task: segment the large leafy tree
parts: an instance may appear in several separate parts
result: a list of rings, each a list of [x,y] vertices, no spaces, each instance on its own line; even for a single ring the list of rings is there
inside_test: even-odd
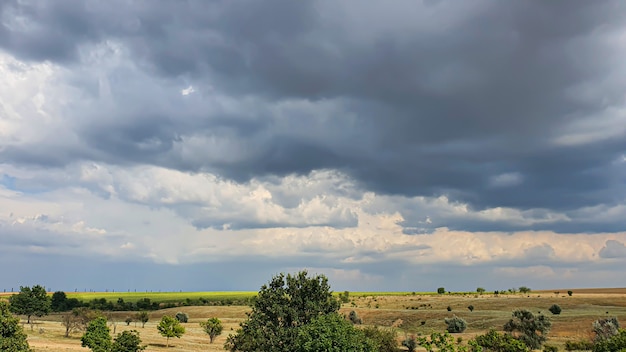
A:
[[[166,337],[166,347],[169,347],[169,339],[172,337],[180,338],[185,332],[185,329],[176,318],[166,315],[164,315],[159,323],[157,327],[158,332],[164,337]]]
[[[27,337],[19,323],[19,319],[12,315],[6,302],[0,302],[0,351],[13,352],[26,352],[31,350],[27,341]]]
[[[36,285],[31,288],[27,286],[21,286],[19,294],[12,295],[9,299],[10,305],[10,309],[13,313],[27,316],[27,323],[30,323],[31,317],[34,315],[40,317],[49,314],[51,305],[50,300],[44,287]]]
[[[540,349],[542,344],[547,340],[546,334],[550,331],[551,325],[550,319],[542,314],[535,316],[528,310],[515,310],[513,313],[513,318],[508,321],[504,326],[504,330],[519,340],[532,349]]]
[[[320,275],[310,278],[305,270],[294,275],[288,275],[280,274],[272,278],[268,284],[262,286],[252,305],[252,309],[247,321],[243,322],[236,334],[228,337],[225,348],[231,351],[263,351],[270,352],[279,351],[290,352],[298,350],[297,340],[300,328],[319,316],[337,312],[341,303],[333,297],[326,276]]]

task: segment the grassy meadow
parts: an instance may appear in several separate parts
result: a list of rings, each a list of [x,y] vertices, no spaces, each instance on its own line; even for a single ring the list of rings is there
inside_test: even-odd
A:
[[[432,294],[381,292],[350,292],[350,301],[342,305],[341,312],[347,315],[353,309],[363,320],[363,325],[372,325],[397,330],[399,340],[410,334],[426,334],[445,331],[444,318],[456,315],[466,320],[469,326],[464,333],[454,334],[465,341],[492,328],[500,330],[514,309],[523,308],[536,313],[540,312],[549,316],[553,323],[548,342],[562,350],[566,341],[592,338],[591,325],[594,320],[614,315],[621,321],[626,321],[626,289],[615,289],[591,290],[574,290],[572,297],[566,294],[567,290],[560,290],[500,295],[486,294]],[[117,333],[127,329],[137,329],[148,351],[222,351],[226,337],[237,329],[239,323],[246,318],[247,306],[185,306],[150,312],[150,320],[143,329],[140,324],[127,326],[123,321],[135,312],[110,312],[111,329],[115,328]],[[64,351],[87,351],[79,345],[81,333],[75,333],[69,338],[64,338],[64,328],[60,323],[61,315],[53,314],[37,321],[33,328],[25,324],[25,330],[29,336],[29,342],[35,351],[59,352]],[[67,296],[82,299],[104,298],[116,300],[120,297],[126,300],[139,299],[146,297],[157,300],[163,299],[182,300],[195,297],[229,299],[255,296],[256,292],[199,292],[165,293],[131,293],[112,293],[71,294]],[[174,315],[180,311],[189,314],[189,322],[184,324],[188,332],[180,339],[170,339],[170,349],[165,348],[165,339],[158,334],[156,325],[163,314]],[[198,323],[211,317],[218,317],[224,323],[224,333],[216,339],[215,343],[210,345],[208,338],[202,331]],[[561,315],[552,315],[547,309],[553,304],[561,305],[562,311]],[[469,305],[474,307],[473,312],[468,309]]]

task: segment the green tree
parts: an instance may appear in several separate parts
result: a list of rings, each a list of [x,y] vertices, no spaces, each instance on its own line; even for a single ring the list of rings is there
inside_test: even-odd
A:
[[[310,278],[305,270],[294,275],[289,275],[280,274],[272,278],[268,284],[262,286],[256,298],[253,302],[251,311],[247,320],[241,323],[241,327],[236,334],[228,336],[225,348],[231,351],[263,351],[267,352],[280,351],[295,351],[299,348],[296,342],[299,328],[309,323],[318,316],[337,312],[340,305],[339,301],[333,297],[327,278],[321,275]]]
[[[50,300],[44,287],[36,285],[31,288],[26,286],[21,286],[18,294],[13,295],[9,297],[10,309],[13,313],[27,316],[27,323],[31,324],[31,316],[35,315],[35,316],[40,317],[46,315],[50,312]]]
[[[146,323],[149,321],[149,315],[147,311],[139,311],[136,316],[136,320],[142,323],[142,328],[144,328]]]
[[[515,310],[512,315],[514,319],[510,319],[504,326],[504,330],[519,340],[532,349],[540,349],[542,344],[546,341],[546,334],[550,331],[551,325],[550,319],[542,314],[535,316],[528,310]]]
[[[167,315],[164,315],[158,325],[157,329],[161,335],[167,338],[166,347],[169,347],[169,339],[173,337],[180,338],[185,333],[185,329],[180,323],[177,319]]]
[[[616,351],[622,352],[626,350],[626,330],[620,328],[617,334],[605,339],[597,340],[594,344],[593,348],[593,352],[618,352]]]
[[[63,312],[68,310],[67,296],[66,296],[65,292],[61,291],[58,291],[54,292],[51,299],[51,303],[50,307],[53,312]]]
[[[202,328],[204,332],[208,334],[210,339],[210,343],[213,343],[214,339],[222,333],[223,329],[223,327],[221,321],[216,317],[214,317],[209,319],[205,322],[201,322],[200,325]]]
[[[352,324],[336,313],[320,315],[307,324],[298,329],[298,333],[296,341],[296,348],[292,351],[307,352],[342,352],[346,351],[359,352],[375,352],[376,350],[374,343],[365,337],[364,333],[360,330],[355,328]]]
[[[522,286],[518,288],[519,292],[523,294],[530,293],[531,291],[531,289],[525,286]]]
[[[175,317],[179,322],[183,323],[187,323],[189,318],[187,313],[181,312],[177,312],[175,316]]]
[[[455,343],[453,336],[446,332],[442,334],[436,332],[431,334],[430,338],[421,337],[414,338],[419,346],[423,347],[429,352],[435,351],[458,352],[476,351],[477,352],[483,350],[472,340],[469,341],[469,346],[461,346],[460,343]],[[410,352],[412,347],[408,347]]]
[[[19,323],[19,319],[13,316],[10,311],[9,306],[6,302],[0,301],[0,351],[7,352],[26,352],[31,351],[27,339],[27,337]]]
[[[486,290],[484,288],[480,287],[479,286],[476,290],[476,292],[482,295]]]
[[[136,330],[132,330],[128,331],[124,331],[116,336],[114,340],[112,345],[111,352],[138,352],[143,350],[147,347],[145,345],[141,345],[141,340],[139,334]]]
[[[437,293],[440,294],[445,294],[446,291],[444,287],[440,287],[437,289]]]
[[[81,338],[82,346],[90,348],[93,352],[110,352],[112,345],[112,341],[109,328],[107,325],[107,319],[103,317],[99,317],[89,322],[85,334]]]

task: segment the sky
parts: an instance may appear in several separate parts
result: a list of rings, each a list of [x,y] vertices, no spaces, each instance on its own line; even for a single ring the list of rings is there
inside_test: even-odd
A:
[[[334,291],[414,291],[498,289],[526,286],[534,289],[624,286],[626,257],[626,4],[619,0],[522,1],[472,0],[467,1],[293,0],[82,1],[2,0],[0,4],[0,268],[0,291],[41,283],[52,290],[256,290],[277,273],[303,270],[327,276]]]

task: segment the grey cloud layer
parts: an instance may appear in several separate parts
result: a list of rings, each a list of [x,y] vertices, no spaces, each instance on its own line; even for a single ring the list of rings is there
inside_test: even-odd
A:
[[[620,220],[626,197],[626,135],[625,100],[626,49],[618,36],[625,31],[623,5],[619,1],[503,3],[496,1],[388,2],[330,1],[191,1],[185,2],[5,1],[1,6],[0,47],[19,58],[33,62],[50,61],[68,70],[60,74],[71,102],[57,110],[71,138],[62,143],[42,139],[2,146],[0,156],[12,163],[62,167],[80,159],[120,165],[151,164],[182,170],[208,171],[239,182],[334,168],[352,177],[361,189],[405,197],[443,195],[477,210],[507,207],[524,212],[518,222],[467,219],[460,215],[437,217],[427,225],[424,213],[415,214],[410,199],[402,210],[408,231],[426,232],[440,226],[474,230],[548,229],[565,232],[626,230],[626,223]],[[577,220],[528,221],[558,214]],[[331,219],[333,223],[352,224],[350,217]],[[183,96],[179,92],[190,85],[196,92]],[[602,217],[606,209],[617,209],[617,213]],[[215,226],[208,219],[196,226]]]

